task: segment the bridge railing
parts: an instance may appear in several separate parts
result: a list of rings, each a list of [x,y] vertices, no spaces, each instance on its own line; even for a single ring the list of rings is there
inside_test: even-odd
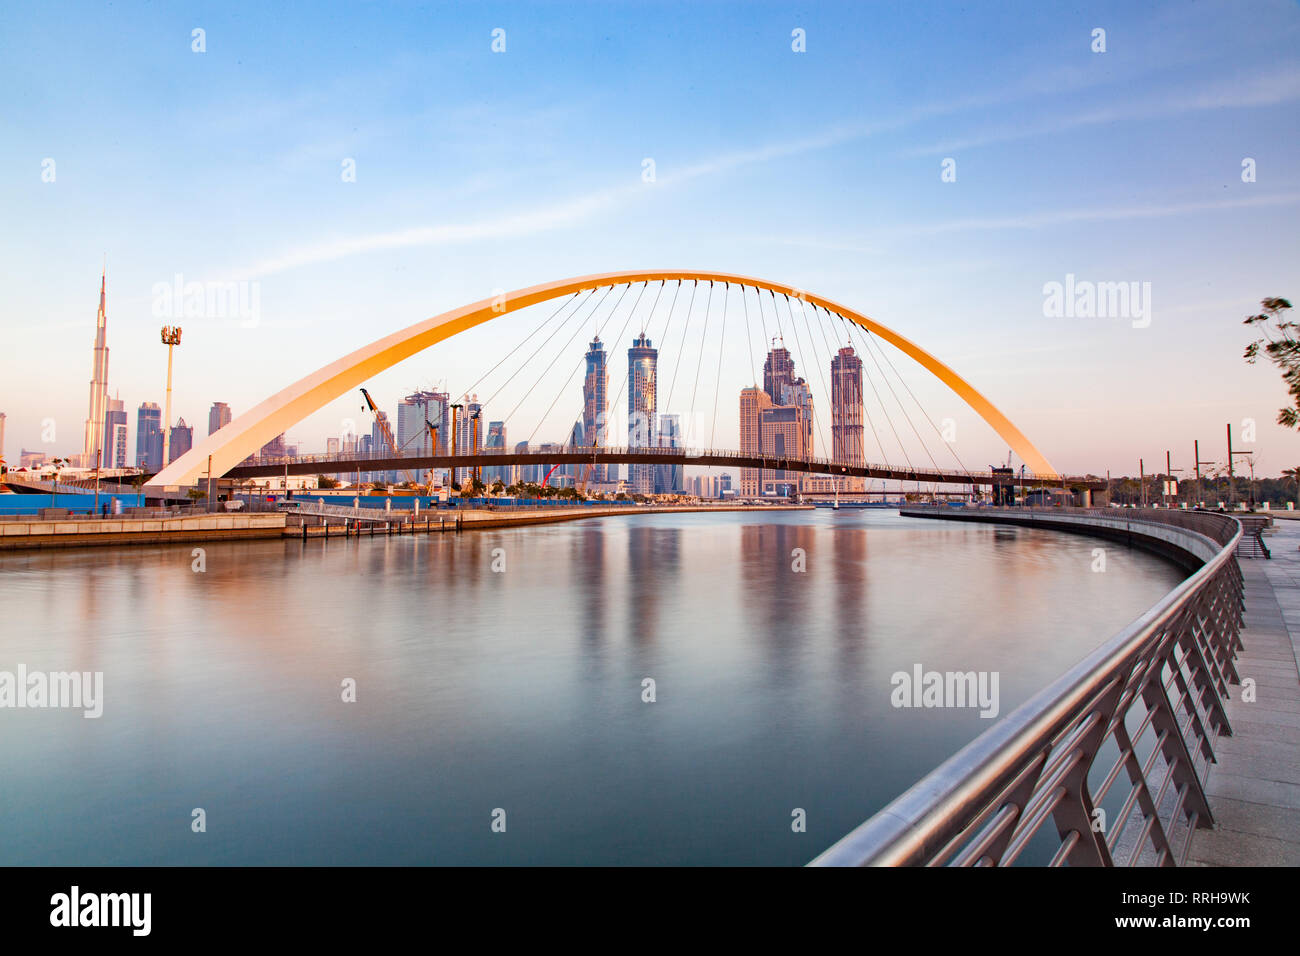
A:
[[[523,454],[590,457],[598,464],[601,457],[633,454],[665,458],[733,458],[751,457],[772,461],[770,470],[782,470],[775,462],[799,460],[818,467],[828,474],[846,466],[918,474],[920,480],[927,480],[925,476],[941,474],[938,470],[922,469],[870,462],[853,462],[818,456],[770,456],[727,449],[645,446],[577,446],[531,445],[526,448],[489,447],[466,453],[456,453],[457,467],[474,467],[474,462],[481,461],[480,467],[491,467],[491,458]],[[403,459],[415,461],[435,456],[429,450],[411,451],[366,451],[280,456],[251,456],[240,464],[246,466],[265,466],[315,464],[323,466],[345,463],[354,471],[357,463],[371,461],[390,462]],[[1028,472],[1018,476],[995,475],[991,472],[962,469],[959,473],[983,484],[1015,484],[1022,480],[1036,483],[1084,481],[1083,476],[1052,478]],[[381,470],[393,470],[402,466],[386,465]],[[448,454],[440,449],[438,458]]]
[[[1176,865],[1185,861],[1194,831],[1214,823],[1203,785],[1218,737],[1232,734],[1223,706],[1229,683],[1238,683],[1234,662],[1241,641],[1243,583],[1234,553],[1243,530],[1234,518],[1216,514],[1105,509],[1005,509],[1030,522],[1034,510],[1045,520],[1073,514],[1099,524],[1116,520],[1183,537],[1188,548],[1212,555],[1200,568],[1142,616],[813,861],[813,865],[1007,866],[1033,846],[1032,859],[1052,865]]]

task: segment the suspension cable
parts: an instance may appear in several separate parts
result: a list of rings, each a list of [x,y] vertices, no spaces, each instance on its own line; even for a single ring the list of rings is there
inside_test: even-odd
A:
[[[746,288],[743,284],[739,285],[746,326],[746,335],[751,363],[752,384],[757,384],[757,366],[755,361],[752,343],[752,331],[750,323],[747,300]]]
[[[575,328],[574,333],[543,371],[537,380],[524,394],[508,415],[503,419],[503,423],[508,423],[532,392],[536,388],[572,342],[574,336],[583,329],[583,323],[579,322]],[[609,286],[593,306],[591,315],[596,313],[615,286]]]
[[[912,420],[885,373],[877,361],[877,365],[886,384],[898,405],[909,425],[921,444],[923,449],[937,472],[942,470],[938,464]],[[869,330],[865,330],[868,344],[873,344],[873,339]],[[880,346],[875,342],[878,351]],[[875,360],[873,353],[873,361]]]
[[[637,303],[642,302],[639,294],[636,301],[632,305],[632,311],[628,312],[628,316],[619,332],[619,337],[614,340],[619,343],[627,331],[632,317],[637,310]],[[619,382],[619,392],[615,393],[614,402],[610,407],[616,408],[623,397],[623,386],[628,379],[626,374]],[[646,316],[648,320],[654,317],[654,306],[650,306],[650,316]],[[659,298],[656,294],[655,305],[659,303]],[[642,323],[642,335],[645,330],[645,324]],[[603,430],[607,433],[612,430],[607,427]],[[659,291],[663,291],[663,286],[659,286]]]
[[[827,367],[830,371],[830,388],[827,392],[827,400],[832,414],[831,427],[831,443],[828,457],[834,460],[834,414],[835,406],[834,395],[835,377],[834,362],[837,353],[831,348],[825,326],[830,323],[821,319],[821,312],[815,303],[809,303],[812,307],[814,315],[817,316],[817,324],[821,332],[822,340],[828,351]],[[829,320],[829,312],[826,316]],[[810,338],[812,338],[810,329]]]
[[[586,300],[567,317],[564,322],[557,326],[538,347],[536,351],[525,360],[513,374],[483,403],[484,407],[488,405],[519,375],[532,359],[543,350],[560,330],[569,324],[580,311],[593,301],[596,289],[594,286],[588,293]],[[601,296],[592,307],[592,315],[605,297]],[[578,328],[582,327],[583,321],[578,322]],[[610,291],[607,289],[605,295]]]
[[[710,287],[706,302],[706,312],[697,362],[697,370],[692,390],[691,409],[690,417],[693,424],[696,395],[698,391],[699,377],[704,353],[704,349],[710,317],[714,281],[710,279]]]
[[[755,291],[757,303],[763,330],[764,337],[763,342],[765,350],[770,350],[771,344],[771,340],[768,336],[767,331],[765,315],[762,305],[761,294],[762,290],[756,288]]]
[[[893,372],[939,437],[941,442],[947,447],[962,471],[969,475],[970,471],[963,463],[950,442],[943,438],[942,432],[935,424],[924,407],[912,391],[894,365],[887,352],[877,339],[876,346]],[[869,340],[873,337],[867,329],[867,336]]]
[[[589,295],[594,289],[588,290],[582,290],[566,298],[557,309],[556,309],[524,339],[520,341],[517,345],[470,386],[461,392],[455,392],[451,394],[469,394],[473,391],[522,347],[530,339],[549,323],[557,315],[571,304],[577,301],[584,291]]]
[[[882,442],[866,403],[863,399],[862,404],[863,413],[875,439],[876,443],[881,455],[881,464],[888,465],[887,457],[884,451]],[[852,322],[841,315],[837,313],[827,313],[833,314],[846,324],[845,335],[845,340],[848,347],[852,348],[854,344],[852,339],[851,332]],[[865,463],[865,441],[864,447],[860,449],[862,455],[863,463]],[[865,397],[860,395],[860,399]],[[859,361],[861,365],[860,357]]]
[[[870,375],[864,363],[864,375],[871,387],[880,408],[890,429],[899,445],[903,457],[908,466],[909,470],[916,471],[896,429],[893,424],[892,419],[882,399],[873,379]],[[850,326],[850,336],[854,331],[851,325]],[[876,360],[872,354],[873,362]],[[888,464],[887,457],[885,463]]]
[[[833,414],[833,401],[831,392],[827,385],[826,370],[829,366],[829,358],[825,367],[821,363],[821,357],[816,348],[816,340],[812,333],[811,322],[807,313],[805,300],[799,299],[802,314],[805,320],[805,325],[814,355],[814,360],[817,364],[819,380],[823,386],[828,414]],[[822,435],[826,445],[828,459],[833,457],[833,441],[826,441],[826,435]],[[786,304],[791,310],[791,321],[793,325],[795,321],[789,299]],[[827,420],[827,416],[821,416],[820,421],[824,426]],[[814,402],[814,419],[818,419],[816,406]],[[825,334],[823,330],[822,335],[825,343]],[[833,418],[831,424],[833,438]]]
[[[715,399],[710,439],[710,451],[714,446],[714,441],[716,434],[716,421],[720,388],[722,361],[725,345],[726,316],[729,303],[729,297],[730,283],[725,283],[724,288],[722,323],[719,351],[718,371],[715,380]]]
[[[807,371],[808,365],[802,349],[802,344],[794,318],[792,308],[790,304],[789,297],[783,294],[782,298],[785,302],[789,316],[791,328],[796,340],[796,344],[799,351],[799,359]],[[815,438],[817,428],[817,406],[814,400],[813,405],[813,434]],[[811,455],[812,449],[805,449],[805,455]]]
[[[578,362],[562,383],[560,389],[552,400],[546,411],[538,421],[528,439],[529,445],[540,430],[546,419],[564,393],[576,372],[583,364],[584,358],[580,358]],[[597,339],[616,313],[624,298],[631,287],[633,283],[628,283],[621,293],[608,314],[596,330]],[[636,306],[644,292],[647,283],[641,283],[641,289],[625,321],[624,330],[635,311]],[[572,342],[572,337],[566,347]],[[570,430],[570,440],[573,435]]]
[[[693,312],[693,306],[699,284],[699,280],[692,280],[692,291],[683,326],[683,331],[677,354],[677,358],[674,368],[674,372],[667,401],[665,407],[671,407],[671,399],[674,391],[686,339],[690,318]]]

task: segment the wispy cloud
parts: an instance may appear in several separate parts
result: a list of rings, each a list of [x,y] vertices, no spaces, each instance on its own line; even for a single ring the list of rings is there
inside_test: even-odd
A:
[[[496,214],[472,222],[416,227],[329,240],[307,245],[259,262],[234,276],[238,279],[251,279],[370,252],[449,243],[525,238],[576,225],[618,209],[647,195],[647,190],[669,188],[746,167],[837,147],[953,112],[990,106],[1044,92],[1039,85],[1025,82],[996,92],[963,96],[947,102],[922,105],[886,120],[868,124],[842,124],[813,134],[720,154],[683,167],[662,171],[653,187],[636,181],[625,186],[609,187],[521,212]],[[1203,110],[1271,105],[1300,99],[1300,68],[1264,74],[1228,87],[1216,87],[1148,104],[1110,106],[1033,126],[1008,127],[974,137],[909,150],[904,155],[927,155],[1087,126]],[[1297,201],[1295,194],[1166,206],[1068,210],[1000,218],[970,219],[897,228],[891,232],[924,235],[958,231],[1041,227],[1072,222],[1147,218],[1242,206],[1291,204]],[[841,246],[848,251],[870,252],[870,242]],[[1075,88],[1081,81],[1071,75],[1066,84]],[[791,238],[783,241],[806,245],[809,241]]]
[[[659,176],[654,184],[643,184],[639,179],[624,186],[610,187],[518,213],[494,215],[468,223],[417,227],[353,237],[345,237],[308,245],[260,262],[236,275],[235,279],[253,279],[309,265],[332,261],[363,253],[409,247],[484,240],[524,238],[576,225],[645,197],[650,190],[676,187],[688,182],[749,166],[831,147],[870,135],[874,128],[858,126],[834,128],[812,136],[764,145],[753,149],[728,152]]]
[[[363,253],[437,244],[526,237],[573,225],[621,205],[643,190],[635,186],[601,190],[563,202],[515,214],[502,214],[467,223],[420,227],[334,239],[298,248],[280,256],[263,260],[237,275],[236,279],[254,279],[300,267],[332,261]]]
[[[1208,88],[1189,94],[1182,93],[1138,103],[1131,102],[1105,106],[1035,123],[1004,126],[963,138],[957,138],[903,150],[900,155],[908,157],[948,154],[991,144],[1060,133],[1084,127],[1142,120],[1208,110],[1249,108],[1282,104],[1300,99],[1300,69],[1291,68],[1261,74],[1227,85]]]
[[[807,236],[747,234],[733,237],[733,242],[747,242],[771,244],[833,252],[844,252],[863,255],[876,255],[881,252],[881,248],[855,240],[825,239]]]
[[[976,230],[1033,229],[1078,222],[1112,221],[1159,218],[1202,212],[1242,208],[1292,205],[1300,202],[1300,193],[1283,193],[1239,198],[1144,206],[1115,206],[1104,208],[1080,208],[1065,210],[1055,210],[1004,217],[959,219],[935,223],[897,226],[886,230],[893,235],[929,235]]]

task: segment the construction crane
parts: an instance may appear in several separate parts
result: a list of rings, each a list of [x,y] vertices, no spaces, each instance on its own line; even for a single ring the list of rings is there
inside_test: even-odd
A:
[[[378,408],[365,387],[360,390],[378,426],[385,441],[395,455],[398,451],[397,444],[386,418],[381,416]],[[419,483],[415,475],[410,470],[404,470],[408,482],[415,487],[419,487]]]
[[[438,454],[438,426],[433,424],[426,416],[426,424],[432,438],[432,454],[435,458]]]
[[[438,436],[438,426],[433,424],[426,416],[426,425],[431,436],[432,455],[436,457],[439,453]],[[429,480],[426,489],[431,495],[434,477],[432,468],[429,472]]]

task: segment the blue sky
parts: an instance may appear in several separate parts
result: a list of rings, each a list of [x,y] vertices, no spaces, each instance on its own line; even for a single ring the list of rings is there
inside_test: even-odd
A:
[[[699,3],[46,5],[9,10],[0,40],[0,204],[6,293],[0,311],[0,411],[7,412],[6,454],[41,446],[41,420],[56,420],[55,452],[80,451],[101,256],[109,260],[110,383],[132,411],[143,399],[161,402],[166,364],[150,293],[156,282],[243,279],[259,283],[261,314],[255,329],[224,319],[189,320],[177,358],[174,410],[205,432],[208,404],[227,400],[237,414],[314,368],[395,329],[492,293],[570,275],[644,267],[716,269],[760,276],[823,293],[892,326],[946,360],[997,403],[1062,470],[1136,472],[1138,457],[1189,465],[1193,438],[1221,458],[1225,422],[1258,421],[1257,466],[1269,473],[1300,463],[1300,440],[1271,423],[1286,396],[1275,373],[1240,361],[1248,331],[1238,323],[1266,295],[1300,295],[1295,215],[1300,208],[1300,12],[1293,2],[1139,4]],[[419,384],[465,389],[542,316],[504,319],[424,353],[371,383],[386,408]],[[1065,278],[1152,283],[1152,323],[1044,317],[1042,286]],[[1004,444],[939,386],[903,371],[932,416],[958,422],[957,452],[970,467],[1006,457]],[[706,370],[723,350],[717,413],[717,432],[734,437],[736,392],[752,378],[742,342],[706,342]],[[349,395],[289,432],[306,446],[319,447],[345,416],[365,420]],[[582,400],[575,386],[537,438],[561,439]],[[526,409],[510,427],[512,443],[539,426]],[[491,30],[506,30],[506,53],[491,52]],[[791,51],[792,29],[806,30],[807,53]],[[191,52],[192,29],[206,30],[206,53]],[[1257,181],[1241,182],[1243,158],[1256,160]],[[1106,53],[1090,50],[1095,27],[1106,29]],[[943,159],[956,160],[956,182],[940,181]],[[356,182],[342,182],[343,160],[356,160]],[[42,182],[42,160],[55,160],[56,181]],[[656,182],[642,182],[644,159],[655,160]]]

